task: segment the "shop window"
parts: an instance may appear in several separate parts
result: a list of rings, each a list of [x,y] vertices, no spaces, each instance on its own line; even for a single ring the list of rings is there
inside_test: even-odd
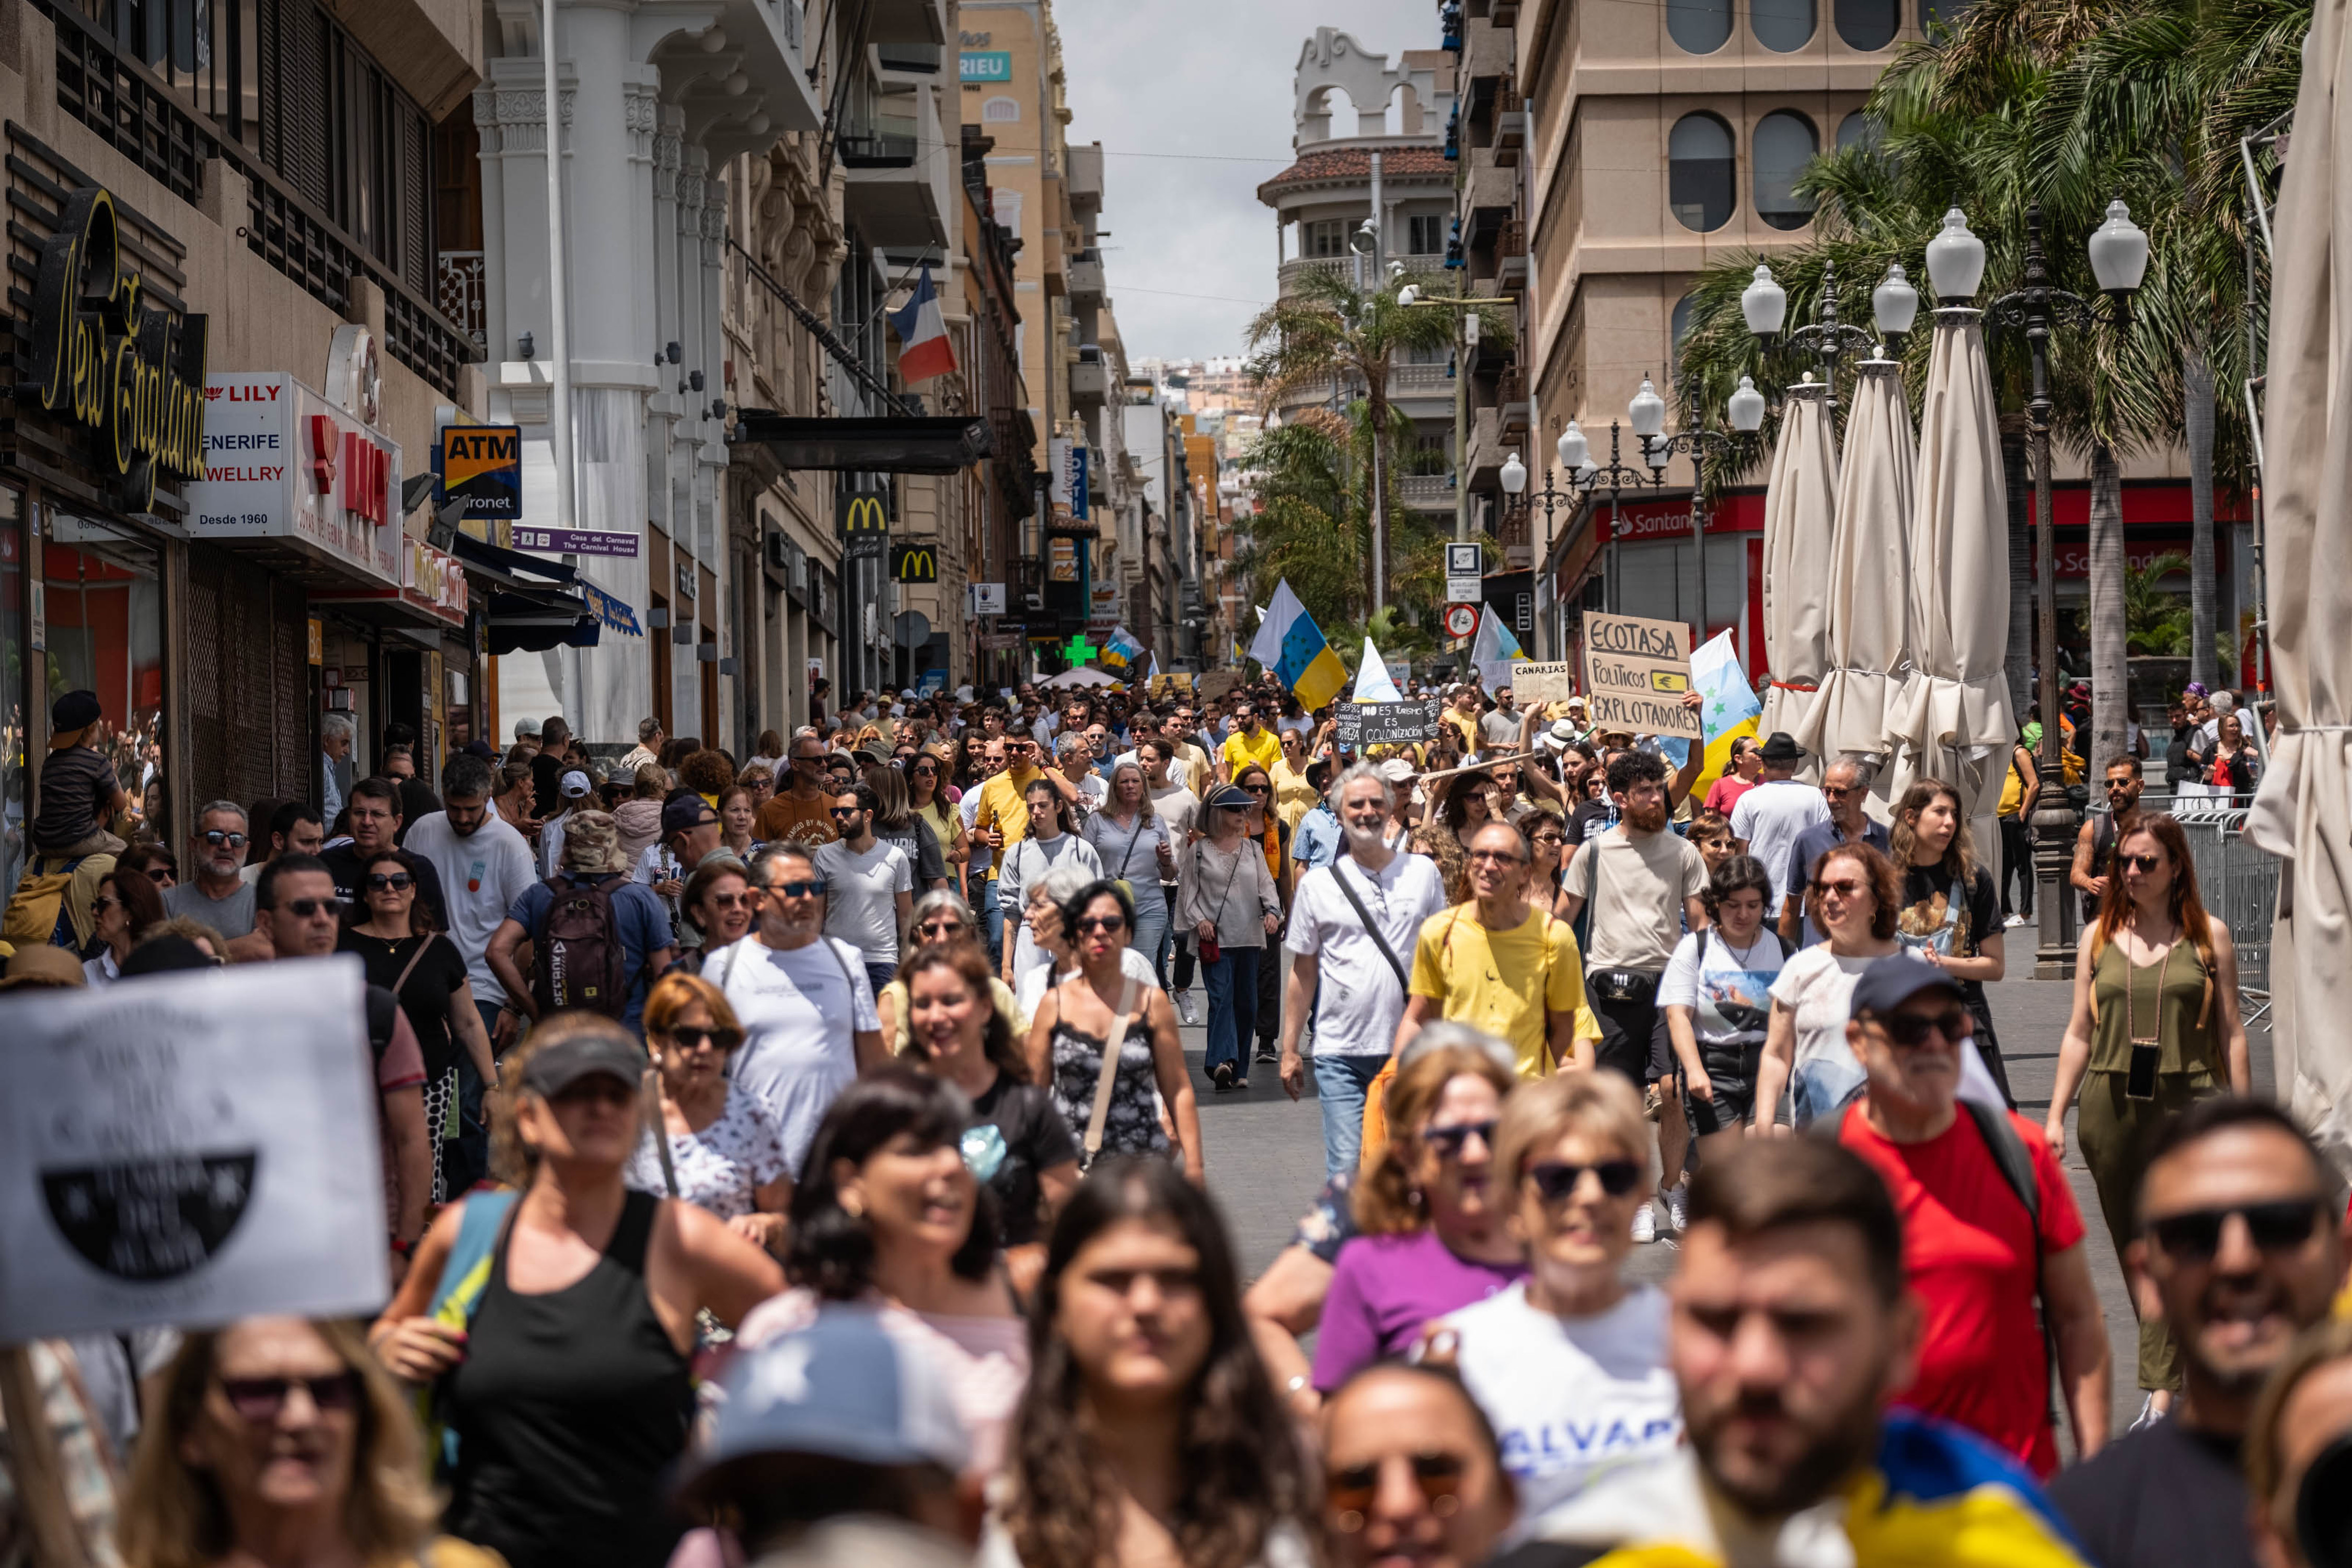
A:
[[[1884,48],[1894,39],[1901,22],[1898,0],[1833,0],[1833,22],[1839,37],[1850,48],[1869,53]]]
[[[1732,135],[1722,121],[1708,113],[1693,113],[1675,122],[1669,136],[1669,202],[1675,218],[1686,227],[1700,232],[1711,232],[1727,223],[1733,209],[1736,161]]]
[[[1719,48],[1729,39],[1732,25],[1730,0],[1667,0],[1665,10],[1667,29],[1674,43],[1685,52],[1698,55],[1709,54]]]
[[[1819,150],[1817,134],[1810,121],[1794,111],[1781,110],[1766,115],[1755,129],[1753,149],[1753,195],[1758,217],[1777,229],[1797,229],[1810,223],[1815,207],[1812,198],[1796,194],[1794,185]]]
[[[164,817],[164,770],[163,591],[160,554],[128,529],[68,514],[51,512],[42,560],[48,686],[45,700],[76,689],[96,693],[108,741],[105,747],[131,801],[140,837],[177,844]]]
[[[1776,52],[1792,52],[1803,47],[1813,38],[1816,24],[1814,0],[1750,0],[1751,29],[1758,42]]]

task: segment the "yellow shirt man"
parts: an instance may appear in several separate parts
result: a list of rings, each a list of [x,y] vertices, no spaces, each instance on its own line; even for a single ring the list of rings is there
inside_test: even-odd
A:
[[[1270,777],[1280,758],[1279,742],[1274,731],[1261,725],[1253,737],[1237,727],[1228,732],[1221,747],[1221,756],[1229,770],[1229,776],[1237,776],[1244,767],[1255,765],[1266,769]]]
[[[1029,816],[1025,803],[1026,785],[1045,775],[1024,760],[1016,766],[1010,766],[982,783],[981,802],[975,813],[975,829],[999,828],[1008,847],[1026,836]],[[992,860],[986,874],[988,880],[995,880],[1003,857],[1001,851]]]
[[[1570,924],[1530,905],[1527,920],[1514,930],[1492,933],[1480,924],[1474,903],[1454,907],[1425,921],[1416,942],[1409,994],[1436,1002],[1444,1018],[1471,1025],[1507,1041],[1515,1051],[1519,1075],[1529,1079],[1547,1076],[1555,1069],[1548,1042],[1549,1014],[1578,1014],[1578,1034],[1584,1035],[1584,999],[1580,952]]]

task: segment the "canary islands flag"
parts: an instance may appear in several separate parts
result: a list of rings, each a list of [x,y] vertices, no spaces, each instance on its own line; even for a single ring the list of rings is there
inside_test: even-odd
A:
[[[1473,642],[1472,660],[1482,681],[1490,691],[1510,683],[1510,665],[1528,658],[1512,633],[1489,605],[1482,607],[1481,616]]]
[[[1720,776],[1728,762],[1732,746],[1740,737],[1756,737],[1762,707],[1740,664],[1734,645],[1734,634],[1728,628],[1693,651],[1691,665],[1693,687],[1701,693],[1705,751],[1700,778],[1706,781]]]
[[[1311,617],[1285,581],[1279,583],[1270,604],[1265,608],[1249,656],[1275,673],[1309,711],[1331,702],[1346,686],[1347,671]]]

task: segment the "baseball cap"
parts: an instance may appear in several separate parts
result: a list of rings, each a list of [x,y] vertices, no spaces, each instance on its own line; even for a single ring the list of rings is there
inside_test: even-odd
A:
[[[565,772],[560,776],[559,790],[563,796],[570,798],[585,797],[593,793],[593,783],[585,772],[577,769]]]
[[[1254,797],[1237,785],[1227,784],[1214,788],[1202,805],[1210,809],[1249,809],[1256,804]]]
[[[900,700],[910,701],[916,700],[917,693],[911,689],[902,689],[898,694]]]
[[[1402,757],[1392,757],[1380,763],[1380,771],[1382,776],[1393,784],[1406,783],[1415,776],[1415,772],[1410,761]]]
[[[664,835],[690,830],[707,822],[718,820],[716,814],[706,801],[698,794],[685,793],[669,801],[663,808],[661,817],[661,829]]]
[[[513,732],[518,739],[541,736],[542,731],[541,721],[535,719],[526,717],[516,721]]]
[[[85,730],[101,717],[100,702],[94,691],[78,689],[63,693],[52,703],[50,749],[60,749],[77,742]]]
[[[597,1031],[579,1034],[543,1047],[531,1057],[521,1076],[524,1087],[543,1097],[557,1096],[584,1079],[600,1073],[613,1078],[634,1089],[638,1085],[648,1064],[644,1050],[632,1041]]]
[[[891,1331],[881,1310],[862,1304],[825,1304],[812,1322],[736,1356],[720,1379],[720,1397],[706,1444],[688,1461],[680,1491],[693,1501],[734,1461],[767,1455],[803,1455],[880,1467],[930,1464],[957,1474],[971,1465],[971,1449],[953,1399],[950,1378],[936,1353],[915,1339]]]
[[[1966,1001],[1960,984],[1940,968],[1903,952],[1874,960],[1856,980],[1850,1002],[1850,1018],[1868,1014],[1884,1017],[1914,996],[1931,989],[1945,993],[1955,999]]]

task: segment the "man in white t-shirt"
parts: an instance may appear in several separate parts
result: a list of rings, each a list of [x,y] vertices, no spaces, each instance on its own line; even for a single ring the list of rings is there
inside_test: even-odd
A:
[[[1309,868],[1297,882],[1284,945],[1292,957],[1283,1011],[1279,1069],[1285,1090],[1297,1100],[1305,1074],[1297,1043],[1311,1005],[1315,1021],[1315,1073],[1323,1126],[1327,1179],[1355,1168],[1360,1157],[1365,1098],[1369,1086],[1387,1061],[1406,1002],[1412,958],[1423,922],[1446,907],[1442,876],[1428,858],[1402,853],[1385,836],[1391,801],[1388,783],[1372,765],[1359,763],[1344,772],[1331,791],[1349,852],[1330,865]]]
[[[759,916],[752,933],[706,956],[701,975],[721,988],[745,1032],[743,1044],[729,1063],[730,1079],[772,1113],[782,1131],[786,1167],[797,1178],[817,1128],[835,1097],[862,1071],[877,1068],[888,1060],[871,986],[854,947],[823,935],[824,885],[807,850],[794,844],[769,845],[754,858],[753,875]]]
[[[812,862],[825,884],[823,924],[825,936],[845,942],[858,950],[873,993],[879,994],[895,975],[901,943],[912,918],[912,868],[902,848],[877,838],[872,828],[879,800],[871,785],[859,784],[836,796],[831,812],[840,837],[815,849]]]
[[[1730,825],[1736,853],[1752,855],[1763,863],[1776,889],[1787,889],[1798,884],[1791,871],[1791,853],[1799,836],[1808,828],[1831,821],[1831,813],[1821,789],[1792,777],[1806,753],[1786,731],[1774,731],[1761,749],[1762,782],[1742,795],[1732,811]]]

